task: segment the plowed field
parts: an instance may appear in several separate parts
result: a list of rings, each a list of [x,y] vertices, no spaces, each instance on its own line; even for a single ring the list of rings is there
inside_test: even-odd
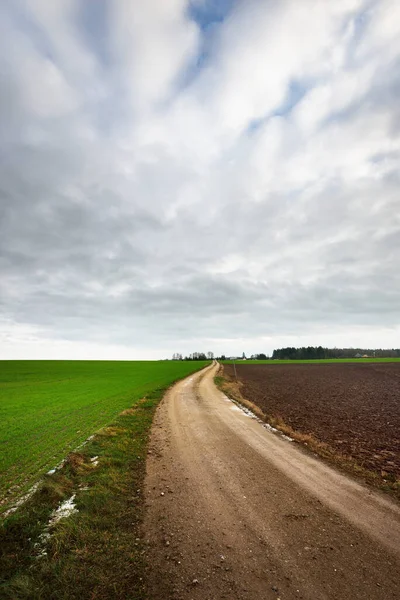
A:
[[[348,364],[306,364],[278,365],[270,364],[256,365],[236,364],[237,374],[242,384],[241,392],[244,397],[257,405],[269,416],[281,419],[295,430],[313,436],[319,441],[327,443],[333,450],[354,460],[356,464],[376,472],[382,477],[392,481],[400,477],[400,363],[362,364],[352,363]],[[224,373],[233,378],[233,365],[225,364]]]

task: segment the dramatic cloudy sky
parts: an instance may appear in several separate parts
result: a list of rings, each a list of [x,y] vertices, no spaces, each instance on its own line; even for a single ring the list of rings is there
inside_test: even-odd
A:
[[[0,357],[5,358],[155,358],[199,350],[233,353],[270,352],[275,346],[313,344],[400,347],[400,2],[394,0],[7,0],[0,4]]]

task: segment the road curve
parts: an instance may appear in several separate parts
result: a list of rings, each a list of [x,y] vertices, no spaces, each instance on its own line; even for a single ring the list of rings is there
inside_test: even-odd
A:
[[[167,394],[157,411],[151,437],[145,489],[146,509],[144,536],[147,543],[148,595],[151,600],[281,599],[338,600],[344,599],[385,600],[400,598],[400,509],[396,504],[339,473],[248,416],[216,389],[213,380],[219,365],[213,365],[175,385]]]

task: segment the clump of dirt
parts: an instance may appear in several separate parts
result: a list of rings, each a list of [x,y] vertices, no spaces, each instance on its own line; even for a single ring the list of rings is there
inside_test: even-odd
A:
[[[64,462],[66,468],[72,476],[83,475],[89,471],[95,466],[92,460],[89,456],[78,452],[71,452],[67,457]]]
[[[73,452],[69,454],[65,460],[65,465],[68,465],[71,469],[76,470],[88,460],[83,454],[75,452]]]

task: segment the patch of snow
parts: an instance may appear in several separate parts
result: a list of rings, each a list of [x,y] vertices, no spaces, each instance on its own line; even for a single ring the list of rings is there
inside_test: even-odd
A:
[[[226,398],[226,400],[232,403],[231,410],[234,410],[239,411],[249,418],[252,418],[257,420],[261,422],[261,420],[251,411],[247,408],[243,406],[239,403],[235,401],[228,398]]]
[[[231,410],[239,410],[247,416],[254,419],[262,425],[263,427],[272,432],[279,435],[279,436],[287,441],[291,442],[295,441],[292,438],[284,434],[279,430],[268,423],[266,423],[256,415],[249,409],[245,407],[236,401],[224,395],[224,400],[232,403]]]
[[[76,447],[74,451],[76,451],[82,448],[83,447],[92,440],[95,436],[95,434],[94,434],[90,436],[78,446]]]
[[[282,438],[286,440],[291,442],[294,441],[293,438],[290,437],[284,434],[278,429],[274,427],[267,423],[263,423],[263,426],[270,431],[277,434]]]
[[[30,488],[28,492],[16,501],[14,505],[7,510],[1,515],[4,517],[6,517],[13,513],[30,498],[36,491],[40,484],[40,480]],[[47,472],[46,475],[53,475],[57,471],[63,467],[65,463],[65,459],[62,459],[58,464]],[[96,434],[92,434],[80,445],[75,449],[75,451],[79,449],[85,445],[89,442],[94,439],[95,435]],[[98,465],[97,457],[95,457],[91,460],[94,466]]]
[[[53,526],[57,523],[63,518],[69,517],[73,512],[78,512],[75,505],[74,501],[77,494],[73,494],[69,499],[65,501],[56,509],[52,513],[47,527],[49,528]]]
[[[43,532],[39,537],[39,541],[34,544],[34,547],[37,553],[37,558],[42,558],[46,556],[47,556],[47,552],[46,547],[47,543],[50,538],[50,533],[46,532]]]
[[[61,519],[68,517],[75,512],[78,512],[74,502],[76,494],[73,494],[70,498],[60,504],[58,508],[51,513],[50,518],[44,530],[40,535],[38,541],[33,545],[37,553],[37,558],[42,558],[47,556],[46,546],[51,536],[50,529],[56,525]]]
[[[39,482],[38,482],[32,486],[27,493],[20,498],[13,506],[3,513],[3,516],[6,517],[13,513],[23,504],[33,496],[33,495],[37,490],[39,486]]]
[[[50,475],[51,475],[55,473],[56,471],[61,469],[64,465],[65,463],[65,459],[62,459],[56,466],[51,469],[45,474]]]
[[[260,422],[262,421],[253,413],[248,409],[244,407],[241,408],[243,409],[241,409],[244,414],[249,417],[258,420]]]
[[[264,423],[264,427],[269,430],[275,433],[279,433],[278,429],[274,428],[274,427],[267,423]]]

